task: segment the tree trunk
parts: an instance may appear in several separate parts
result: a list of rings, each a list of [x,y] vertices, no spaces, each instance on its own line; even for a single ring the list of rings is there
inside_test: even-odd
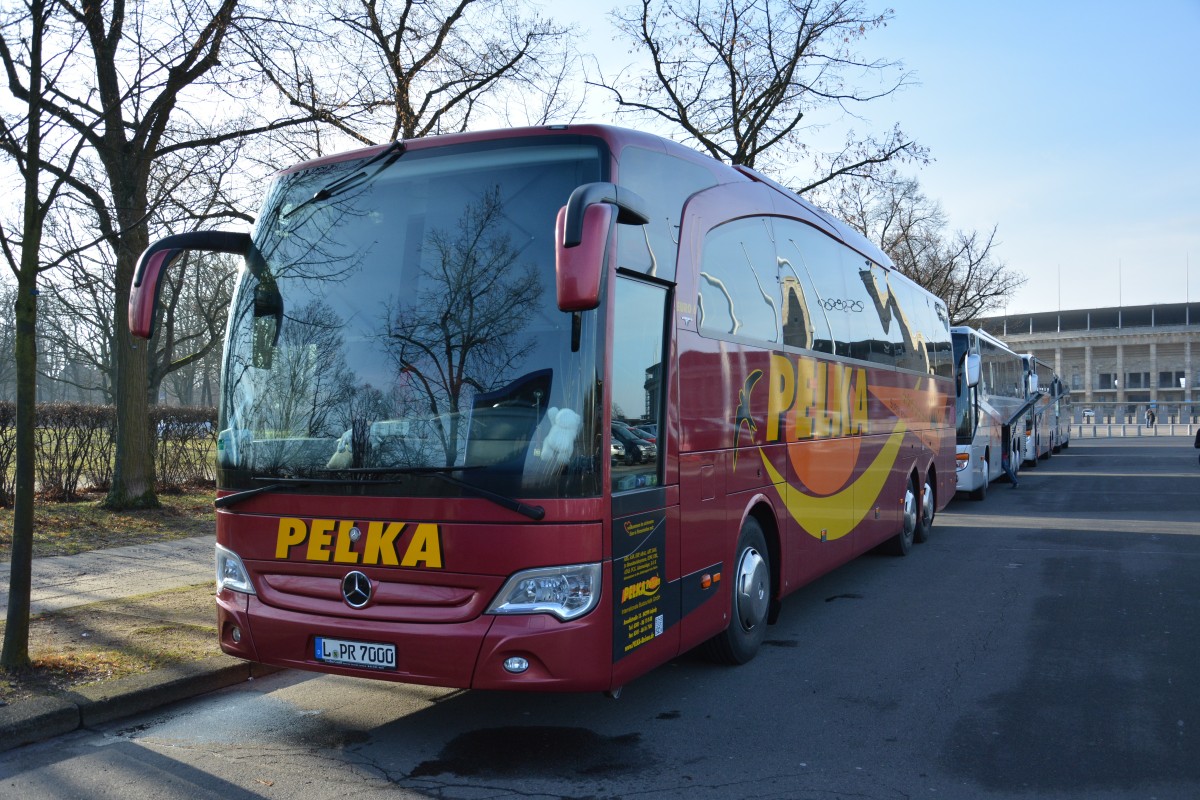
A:
[[[28,650],[31,590],[34,484],[35,480],[34,449],[36,402],[36,269],[37,247],[27,249],[32,257],[24,257],[15,306],[16,416],[16,459],[14,507],[8,604],[3,650],[0,656],[0,667],[9,671],[27,669],[31,665]],[[34,261],[34,269],[26,269],[25,260]]]
[[[155,490],[153,441],[148,416],[147,382],[150,342],[133,339],[129,330],[127,310],[136,254],[130,252],[130,240],[124,240],[117,256],[114,326],[114,376],[116,415],[116,437],[113,482],[103,506],[110,509],[149,508],[159,506]]]
[[[37,282],[43,216],[39,196],[39,180],[41,175],[42,47],[45,18],[44,3],[34,0],[29,7],[31,17],[28,104],[27,157],[23,173],[24,199],[21,254],[14,311],[15,320],[16,414],[16,461],[14,506],[8,606],[3,647],[0,651],[0,667],[7,671],[24,670],[31,666],[28,649],[31,603],[33,532],[34,468],[37,361],[36,325],[37,319]]]

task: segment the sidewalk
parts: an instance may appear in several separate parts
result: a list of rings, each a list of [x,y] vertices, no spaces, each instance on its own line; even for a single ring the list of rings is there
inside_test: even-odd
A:
[[[85,604],[183,587],[214,580],[214,534],[187,539],[85,552],[75,555],[33,559],[31,609],[33,614],[62,609]],[[0,562],[0,608],[7,609],[10,562]]]
[[[64,698],[40,697],[0,707],[0,752],[93,725],[97,725],[248,680],[275,670],[220,654],[202,661],[80,687]],[[31,600],[32,614],[56,611],[80,605],[164,591],[214,581],[214,535],[207,535],[181,540],[92,551],[76,555],[33,559]],[[7,611],[10,562],[0,562],[0,609]]]

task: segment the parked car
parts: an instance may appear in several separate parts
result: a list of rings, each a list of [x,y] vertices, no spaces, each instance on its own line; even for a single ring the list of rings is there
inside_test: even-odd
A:
[[[1093,409],[1089,408],[1084,408],[1082,411],[1082,417],[1083,421],[1089,421],[1094,422],[1095,416]]]
[[[612,433],[614,440],[618,441],[625,447],[625,464],[630,465],[657,460],[657,449],[656,444],[638,436],[629,426],[623,423],[616,422],[612,423]]]
[[[646,440],[656,444],[657,439],[656,434],[652,431],[648,430],[647,426],[635,426],[630,429],[637,435]]]
[[[626,457],[626,450],[623,444],[614,438],[611,442],[611,460],[614,465],[623,462]]]

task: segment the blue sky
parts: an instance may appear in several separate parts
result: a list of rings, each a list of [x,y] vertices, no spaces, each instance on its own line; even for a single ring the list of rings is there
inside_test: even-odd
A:
[[[883,132],[895,122],[929,149],[935,163],[914,172],[927,195],[941,202],[953,228],[986,231],[998,225],[998,257],[1029,279],[1006,307],[1009,313],[1092,307],[1200,300],[1200,0],[1164,0],[1143,10],[1118,2],[1035,2],[1019,0],[993,4],[896,1],[889,26],[870,32],[860,48],[866,56],[902,61],[916,82],[893,97],[864,106],[864,120],[850,121],[859,130],[870,124]],[[595,49],[613,37],[603,13],[618,4],[601,2],[584,9],[553,8],[554,14],[592,31],[580,44]],[[598,53],[608,69],[628,61],[626,48],[616,44]],[[612,121],[597,110],[578,121]],[[877,12],[886,6],[868,3]]]

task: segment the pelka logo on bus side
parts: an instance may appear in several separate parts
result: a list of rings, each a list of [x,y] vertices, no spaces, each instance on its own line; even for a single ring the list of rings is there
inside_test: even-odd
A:
[[[622,592],[621,603],[644,596],[653,596],[658,592],[661,585],[661,578],[657,575],[650,578],[637,582],[625,587]]]

